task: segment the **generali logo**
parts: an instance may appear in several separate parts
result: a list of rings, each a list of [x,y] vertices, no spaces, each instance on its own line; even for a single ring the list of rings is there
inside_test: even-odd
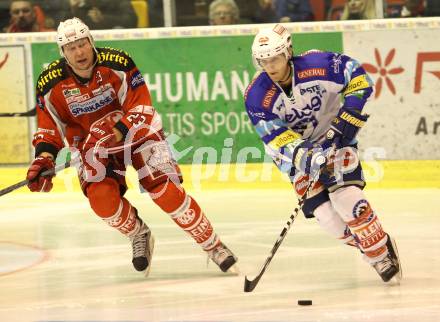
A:
[[[263,104],[262,104],[265,109],[269,108],[273,98],[276,93],[277,89],[275,85],[272,85],[272,86],[266,93],[263,99]]]
[[[5,56],[0,63],[0,69],[4,66],[8,59],[9,55],[10,54],[6,53]]]
[[[323,77],[327,75],[327,70],[324,68],[310,68],[312,69],[308,69],[301,71],[298,72],[297,75],[299,79],[303,79],[307,78],[316,77],[320,76]]]

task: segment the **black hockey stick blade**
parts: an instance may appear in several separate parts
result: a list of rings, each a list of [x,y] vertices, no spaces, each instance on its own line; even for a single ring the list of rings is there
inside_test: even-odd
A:
[[[255,279],[251,280],[248,279],[246,275],[245,277],[244,290],[244,292],[251,292],[254,290],[262,276],[262,274],[259,274]]]
[[[252,292],[265,272],[268,266],[275,255],[275,254],[282,242],[295,219],[299,212],[299,208],[295,208],[295,213],[291,215],[285,226],[279,236],[264,264],[259,274],[252,280],[249,280],[245,275],[244,292]]]
[[[307,197],[308,193],[313,186],[317,180],[319,176],[319,171],[318,174],[311,180],[307,186],[306,190],[303,195],[298,201],[298,207],[294,208],[294,213],[290,217],[273,247],[262,268],[259,274],[252,280],[249,280],[245,275],[244,292],[251,292],[254,290],[269,264],[275,255],[276,252],[285,237],[291,226],[294,222],[296,217],[298,214],[300,209],[304,203],[306,197]],[[317,161],[319,164],[323,164],[327,161],[325,157],[321,156]]]
[[[34,108],[25,112],[6,113],[0,113],[0,117],[31,117],[36,115],[36,107],[34,107]]]

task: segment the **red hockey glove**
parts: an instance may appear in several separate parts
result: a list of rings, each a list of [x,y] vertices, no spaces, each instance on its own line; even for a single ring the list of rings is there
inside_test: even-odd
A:
[[[52,179],[55,175],[55,171],[51,175],[41,176],[41,173],[46,170],[54,170],[55,164],[51,158],[39,156],[40,157],[35,158],[31,164],[28,170],[26,178],[29,181],[27,185],[31,192],[49,192],[53,186]]]
[[[82,157],[84,168],[86,172],[87,177],[90,175],[95,176],[100,169],[105,168],[108,164],[108,159],[107,148],[114,147],[117,143],[116,136],[111,128],[106,121],[101,121],[91,127],[90,131],[83,144],[82,149]]]

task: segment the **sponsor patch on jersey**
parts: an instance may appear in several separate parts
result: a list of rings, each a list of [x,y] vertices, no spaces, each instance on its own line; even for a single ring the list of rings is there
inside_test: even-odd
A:
[[[62,91],[63,95],[66,99],[69,97],[74,96],[82,94],[81,93],[79,88],[75,88],[71,89],[66,89]]]
[[[322,97],[322,94],[327,92],[326,89],[322,88],[321,87],[319,84],[318,84],[305,88],[300,88],[300,94],[302,95],[306,93],[310,93],[311,94],[316,93],[320,96],[318,97]]]
[[[248,112],[251,116],[264,119],[265,117],[265,113],[263,112],[258,112],[248,111]]]
[[[37,133],[47,133],[51,135],[55,135],[55,130],[51,129],[39,128],[37,129]]]
[[[102,85],[98,88],[94,90],[92,90],[92,92],[93,96],[97,96],[102,94],[105,91],[112,87],[113,86],[109,83],[105,83],[107,84]]]
[[[117,49],[108,47],[104,47],[105,50],[99,52],[97,56],[99,64],[100,63],[114,63],[123,66],[127,67],[129,64],[128,56],[129,58],[129,56],[127,52]]]
[[[63,76],[63,72],[62,68],[57,68],[52,70],[50,69],[45,69],[41,75],[40,76],[37,82],[37,87],[40,92],[43,92],[46,86],[54,81],[54,80]]]
[[[370,87],[370,85],[367,79],[366,75],[359,75],[351,80],[347,86],[344,92],[344,95],[346,95],[354,92],[363,89]]]
[[[322,77],[327,76],[327,70],[324,68],[312,68],[308,69],[298,72],[297,75],[299,79],[303,79],[315,77],[319,76]]]
[[[139,71],[137,71],[132,75],[130,83],[131,84],[131,88],[134,89],[140,86],[145,84],[145,81],[142,75]]]
[[[272,85],[272,86],[266,93],[263,99],[262,104],[263,108],[268,109],[271,105],[273,98],[276,93],[277,89],[275,85]]]
[[[333,71],[336,75],[337,74],[340,72],[340,67],[342,64],[342,55],[335,53],[332,59],[332,63],[331,67],[333,67]]]
[[[278,149],[301,138],[301,135],[291,130],[287,130],[274,138],[274,139],[267,144],[273,149]]]
[[[87,94],[85,94],[78,96],[71,96],[66,98],[66,102],[67,104],[71,104],[73,102],[82,102],[89,99],[90,97],[90,95],[86,93]]]
[[[99,110],[113,102],[116,95],[113,88],[110,88],[98,95],[80,102],[75,101],[68,105],[72,115],[76,117],[85,114],[92,113]]]

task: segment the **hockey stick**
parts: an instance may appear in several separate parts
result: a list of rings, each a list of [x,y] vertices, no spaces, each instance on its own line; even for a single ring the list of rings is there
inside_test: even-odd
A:
[[[7,113],[0,113],[0,117],[28,117],[35,116],[36,114],[36,107],[34,107],[34,108],[25,112]]]
[[[45,176],[54,174],[58,173],[58,172],[68,168],[73,165],[75,165],[79,162],[80,162],[81,157],[77,157],[77,158],[71,160],[57,166],[53,169],[44,171],[39,175],[41,176]],[[29,182],[30,181],[26,179],[15,184],[0,190],[0,197],[11,192],[20,188],[28,184]],[[138,143],[139,143],[140,139],[139,141],[125,145],[121,147],[116,147],[110,148],[107,150],[109,154],[113,154],[118,152],[123,151],[124,148],[130,147]]]
[[[78,158],[66,162],[66,163],[56,166],[55,168],[43,171],[40,176],[46,176],[55,174],[63,170],[68,168],[72,165],[76,164],[79,160],[79,158]],[[19,182],[15,184],[1,190],[0,191],[0,197],[26,185],[30,182],[26,179],[24,180]]]
[[[244,292],[252,292],[255,288],[263,275],[278,249],[281,244],[294,221],[299,213],[299,210],[303,205],[307,195],[309,191],[314,184],[316,180],[315,181],[315,177],[308,185],[305,192],[298,202],[298,206],[294,209],[294,213],[292,214],[284,227],[270,252],[270,254],[267,258],[259,274],[252,280],[249,280],[245,275]],[[324,157],[317,162],[322,165],[325,161]]]

